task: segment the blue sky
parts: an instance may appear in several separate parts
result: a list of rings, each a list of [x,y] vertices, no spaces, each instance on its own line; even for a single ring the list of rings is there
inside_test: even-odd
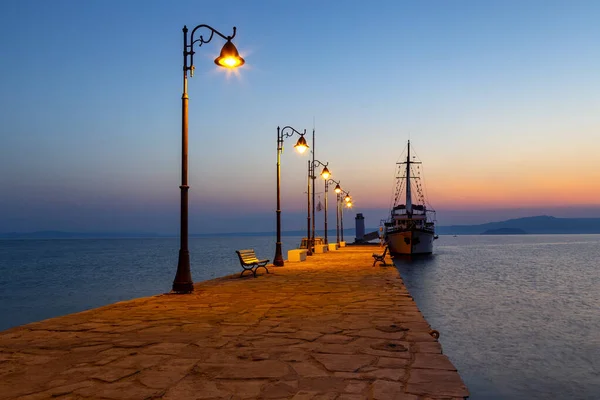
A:
[[[90,231],[148,231],[170,233],[178,230],[182,71],[182,27],[207,23],[227,35],[237,26],[235,43],[247,62],[236,74],[227,74],[212,63],[224,42],[218,38],[196,50],[194,77],[189,80],[190,112],[190,232],[274,231],[276,138],[277,125],[316,131],[316,158],[329,163],[333,175],[354,197],[355,208],[346,218],[363,211],[368,226],[375,226],[387,215],[395,165],[409,138],[424,165],[429,201],[437,208],[440,224],[484,222],[505,217],[551,213],[557,216],[600,216],[600,79],[597,72],[600,65],[600,3],[593,1],[344,1],[235,1],[231,2],[183,1],[23,1],[0,2],[0,40],[2,47],[0,106],[0,232],[51,229]],[[303,229],[305,222],[306,156],[295,155],[289,138],[282,159],[282,205],[285,230]]]

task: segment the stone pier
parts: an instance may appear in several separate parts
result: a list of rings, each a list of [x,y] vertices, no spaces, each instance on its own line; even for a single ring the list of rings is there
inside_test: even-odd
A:
[[[259,269],[258,278],[233,276],[195,284],[195,293],[190,295],[168,294],[122,302],[96,309],[30,324],[0,332],[0,399],[261,399],[330,400],[379,399],[464,399],[468,392],[456,369],[442,351],[440,343],[430,334],[431,328],[421,314],[394,267],[372,267],[373,246],[349,246],[336,251],[311,256],[304,262],[269,268],[270,275]]]

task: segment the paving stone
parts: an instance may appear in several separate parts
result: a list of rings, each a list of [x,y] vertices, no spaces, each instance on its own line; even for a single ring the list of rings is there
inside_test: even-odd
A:
[[[408,399],[411,397],[405,397],[406,395],[402,383],[398,382],[392,382],[384,380],[378,380],[373,383],[372,388],[372,395],[374,400],[404,399]],[[417,396],[413,396],[415,400],[417,400]]]
[[[260,397],[260,393],[264,385],[269,382],[266,380],[224,380],[222,381],[218,381],[216,382],[218,390],[219,389],[227,392],[234,397],[231,398],[235,399],[255,399]]]
[[[419,342],[417,346],[418,347],[418,351],[422,353],[436,353],[441,354],[443,353],[441,344],[440,343],[436,341],[437,342]]]
[[[315,391],[298,391],[292,398],[292,400],[312,400],[319,393]]]
[[[355,330],[355,331],[363,329],[369,329],[373,327],[373,325],[370,321],[370,316],[364,316],[364,319],[347,319],[333,324],[331,325],[342,330]]]
[[[34,400],[43,399],[56,398],[60,397],[61,399],[70,394],[75,390],[92,386],[94,383],[91,381],[84,381],[56,387],[46,391],[35,393],[28,395],[18,397],[18,399],[27,400]],[[0,394],[0,398],[3,398],[2,394]]]
[[[80,389],[75,390],[73,394],[94,398],[105,398],[119,400],[124,400],[145,399],[155,397],[161,395],[163,391],[147,388],[140,384],[132,381],[128,382],[119,382],[103,384],[97,384]]]
[[[311,359],[307,353],[301,349],[295,348],[288,348],[286,349],[272,349],[268,352],[273,355],[273,358],[282,361],[294,363],[299,362],[306,361]]]
[[[95,359],[100,360],[109,359],[109,358],[113,360],[127,356],[137,354],[138,350],[137,349],[121,348],[112,348],[98,353]]]
[[[373,338],[387,339],[392,340],[403,340],[406,334],[404,331],[394,332],[384,332],[374,328],[372,329],[362,329],[357,332],[357,336]]]
[[[132,375],[137,373],[140,369],[132,368],[114,368],[110,367],[101,369],[89,375],[91,378],[100,380],[111,383]]]
[[[318,339],[318,342],[322,343],[341,344],[345,344],[353,340],[354,339],[353,337],[339,334],[326,334],[324,335]]]
[[[382,368],[396,368],[403,369],[407,366],[409,365],[410,359],[406,358],[406,359],[397,358],[379,357],[376,366]]]
[[[296,394],[298,386],[298,381],[279,381],[277,382],[271,382],[264,385],[261,394],[262,398],[272,399],[283,398],[287,398],[291,397]]]
[[[433,338],[428,332],[408,331],[405,340],[413,342],[437,342],[437,339]]]
[[[387,341],[383,341],[376,343],[374,343],[369,346],[371,349],[384,351],[391,352],[407,352],[409,348],[407,343],[396,342],[389,340]]]
[[[162,399],[173,400],[189,399],[194,400],[199,399],[226,398],[230,395],[227,390],[218,387],[216,382],[202,379],[196,376],[188,376],[167,390]]]
[[[346,386],[345,380],[343,378],[335,377],[309,377],[307,378],[300,378],[298,381],[298,386],[299,390],[314,391],[318,393],[337,392],[342,392]]]
[[[257,340],[252,341],[253,347],[261,347],[268,348],[278,346],[289,346],[297,344],[302,343],[302,339],[294,339],[283,337],[264,337],[264,338]]]
[[[324,365],[327,370],[334,372],[338,371],[339,372],[343,371],[348,372],[358,371],[359,369],[372,364],[376,361],[375,357],[367,355],[352,355],[330,354],[313,354],[313,357],[318,361]]]
[[[443,396],[464,397],[468,396],[468,392],[461,378],[455,371],[428,369],[411,369],[406,391],[413,394],[435,396]]]
[[[224,379],[250,379],[273,378],[280,378],[288,375],[291,371],[287,364],[279,361],[271,360],[263,360],[265,361],[248,362],[240,363],[233,365],[227,365],[221,370],[217,376],[217,378]]]
[[[205,348],[221,348],[225,346],[230,343],[232,339],[230,338],[213,337],[207,340],[203,340],[195,342],[193,343],[200,347]]]
[[[158,366],[141,371],[136,377],[137,380],[145,386],[156,389],[166,389],[186,376],[200,360],[188,359],[171,359]]]
[[[363,381],[357,381],[347,381],[344,390],[344,392],[357,394],[358,393],[365,393],[368,389],[369,386],[367,382]]]
[[[76,352],[88,352],[86,351],[96,352],[105,350],[109,349],[113,347],[111,344],[98,344],[96,345],[86,346],[76,347],[71,350],[71,351]]]
[[[294,363],[290,365],[298,375],[304,377],[313,377],[328,376],[331,374],[321,366],[318,366],[308,362],[300,362],[298,363]]]
[[[445,370],[456,371],[456,369],[453,365],[449,360],[447,356],[441,354],[427,353],[416,353],[414,362],[411,364],[411,368],[419,368],[440,369]]]
[[[362,373],[361,375],[365,377],[379,379],[384,379],[388,380],[397,381],[402,380],[406,374],[404,369],[393,369],[379,368],[372,371]]]
[[[313,398],[313,400],[336,400],[339,398],[339,394],[336,392],[328,392],[326,393],[322,393],[316,394]]]
[[[297,332],[298,329],[286,327],[284,327],[278,326],[280,327],[276,327],[270,330],[269,333],[293,333]]]
[[[147,354],[156,354],[175,355],[179,354],[184,348],[188,346],[188,344],[182,343],[157,343],[159,344],[152,345],[145,348],[141,351]]]
[[[54,356],[38,355],[28,354],[19,352],[17,353],[13,353],[10,357],[11,361],[21,364],[29,366],[34,366],[39,365],[46,364],[56,359]]]
[[[340,354],[354,354],[358,353],[357,347],[349,345],[337,344],[321,344],[316,347],[314,351],[319,353]]]
[[[123,341],[119,341],[115,343],[115,347],[130,348],[140,348],[154,343],[145,342],[141,341],[125,340]]]
[[[360,394],[353,394],[343,393],[334,399],[339,400],[364,400],[365,398],[365,396]]]
[[[137,354],[133,355],[129,355],[119,359],[119,360],[109,363],[108,366],[112,368],[133,368],[140,369],[149,368],[159,364],[169,357],[164,355],[142,354]]]

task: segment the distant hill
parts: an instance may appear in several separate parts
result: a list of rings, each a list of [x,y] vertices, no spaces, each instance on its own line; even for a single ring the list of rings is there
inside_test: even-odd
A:
[[[519,230],[529,234],[600,234],[600,218],[558,218],[550,216],[534,216],[476,225],[462,225],[440,226],[436,227],[436,233],[444,235],[469,235],[490,234],[490,232],[505,230]]]
[[[524,230],[516,228],[500,228],[498,229],[489,229],[482,233],[482,235],[507,235],[524,234],[528,234]]]

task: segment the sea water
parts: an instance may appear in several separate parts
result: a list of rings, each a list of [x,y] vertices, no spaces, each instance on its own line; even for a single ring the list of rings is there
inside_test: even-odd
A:
[[[525,235],[521,236],[442,236],[436,241],[433,256],[409,259],[397,257],[395,264],[428,322],[442,334],[440,338],[444,351],[458,369],[471,393],[471,399],[600,399],[600,235]],[[160,239],[110,239],[0,240],[0,330],[35,321],[97,307],[123,300],[169,292],[175,275],[179,245],[177,238]],[[273,258],[275,249],[274,237],[242,236],[232,237],[190,238],[192,279],[196,282],[241,272],[235,249],[254,248],[260,258]],[[301,237],[283,237],[283,254],[300,243]]]
[[[397,257],[394,261],[422,313],[433,328],[439,331],[444,352],[456,366],[472,394],[471,399],[600,399],[600,235],[519,235],[515,236],[439,236],[432,256],[409,259]]]
[[[170,292],[175,275],[178,261],[179,240],[175,238],[144,238],[140,239],[60,239],[38,240],[0,240],[0,330],[35,321],[81,311],[120,301]],[[193,282],[197,282],[242,272],[236,250],[253,248],[259,258],[273,260],[275,251],[275,238],[265,236],[240,236],[236,237],[206,237],[189,239],[190,261]],[[283,257],[287,259],[287,250],[298,247],[301,237],[282,236]]]

